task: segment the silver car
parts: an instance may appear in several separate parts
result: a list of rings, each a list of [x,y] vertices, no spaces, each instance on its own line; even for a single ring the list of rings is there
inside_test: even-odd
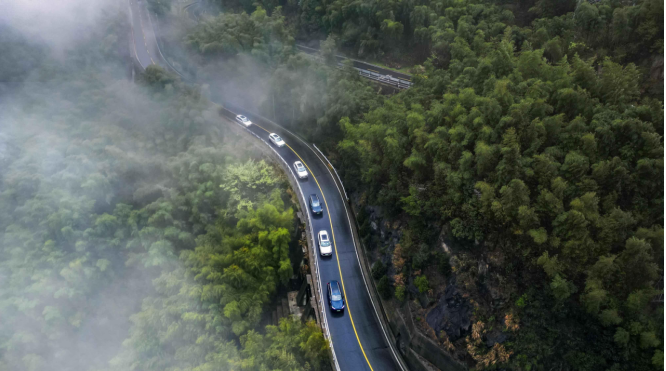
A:
[[[270,133],[269,136],[270,141],[274,144],[279,147],[283,147],[285,144],[285,143],[280,136],[274,133]]]
[[[297,176],[301,179],[305,179],[308,177],[308,173],[305,167],[300,161],[296,161],[294,164],[294,167],[296,171]]]
[[[242,115],[237,115],[235,120],[247,127],[248,127],[253,124],[252,123],[248,118]]]
[[[332,254],[332,245],[327,232],[326,230],[321,230],[318,234],[318,238],[320,254],[322,256],[331,256]]]

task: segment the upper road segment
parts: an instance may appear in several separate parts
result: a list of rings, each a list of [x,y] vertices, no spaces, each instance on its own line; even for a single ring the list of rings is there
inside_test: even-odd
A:
[[[406,89],[412,86],[412,76],[404,73],[399,72],[361,61],[338,55],[336,55],[336,60],[339,67],[343,66],[344,61],[349,60],[352,62],[352,67],[359,72],[360,76],[401,89]],[[319,56],[319,50],[301,45],[296,45],[298,50],[312,56]]]
[[[152,25],[152,21],[144,3],[145,0],[128,0],[129,10],[131,22],[131,51],[135,56],[140,65],[144,69],[150,65],[155,64],[166,67],[165,61],[158,47],[156,36]]]

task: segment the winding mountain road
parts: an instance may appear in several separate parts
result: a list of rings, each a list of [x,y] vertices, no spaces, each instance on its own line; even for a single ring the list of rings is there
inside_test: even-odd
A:
[[[268,133],[278,133],[288,145],[280,148],[274,147],[278,155],[292,168],[295,161],[302,161],[308,169],[309,177],[303,180],[296,179],[305,199],[311,194],[317,194],[324,205],[323,216],[314,216],[310,213],[310,223],[315,236],[320,230],[327,230],[333,241],[333,256],[324,258],[319,255],[317,244],[313,241],[318,268],[318,281],[324,301],[325,327],[329,331],[336,370],[353,371],[369,370],[374,371],[408,371],[400,360],[396,347],[389,344],[388,328],[383,328],[379,320],[379,308],[370,295],[367,280],[373,279],[364,274],[358,252],[359,247],[353,237],[352,225],[343,190],[337,186],[332,172],[325,162],[315,153],[315,149],[300,138],[276,124],[261,117],[249,113],[245,109],[223,102],[217,102],[232,112],[243,114],[255,123],[246,129],[269,144]],[[138,0],[129,0],[133,32],[131,49],[143,68],[151,64],[167,66],[159,50],[145,6]],[[332,280],[341,281],[346,302],[344,313],[336,314],[331,312],[326,301],[326,284]],[[223,118],[226,124],[239,125],[228,120]]]

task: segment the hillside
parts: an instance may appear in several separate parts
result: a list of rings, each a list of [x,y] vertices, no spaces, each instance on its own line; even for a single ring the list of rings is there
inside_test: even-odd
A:
[[[211,82],[211,91],[235,96],[325,148],[353,197],[365,242],[373,252],[379,288],[386,299],[410,304],[423,330],[463,363],[480,369],[637,370],[663,369],[663,302],[654,300],[663,289],[663,1],[474,1],[388,2],[340,0],[331,2],[264,2],[208,1],[210,15],[194,21],[184,14],[165,14],[162,22],[173,25],[166,43],[191,59],[185,62],[195,78]],[[294,52],[295,42],[320,43],[324,62],[337,52],[410,68],[415,86],[389,97],[348,70],[333,69]],[[449,323],[442,315],[453,304],[466,309],[457,323]]]

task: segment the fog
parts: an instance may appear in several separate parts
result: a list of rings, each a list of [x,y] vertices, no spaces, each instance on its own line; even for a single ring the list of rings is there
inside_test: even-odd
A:
[[[191,113],[174,111],[172,98],[156,95],[126,79],[126,62],[117,51],[129,43],[121,26],[126,20],[124,1],[104,0],[75,0],[61,1],[11,0],[0,5],[0,104],[0,371],[57,371],[126,369],[122,362],[112,367],[110,361],[119,356],[130,333],[130,317],[141,310],[142,301],[154,293],[152,281],[164,270],[175,270],[181,265],[173,248],[147,254],[140,246],[154,244],[149,237],[133,238],[117,210],[120,201],[138,209],[167,194],[168,189],[175,186],[168,173],[170,159],[189,148],[197,130],[163,129],[168,119],[176,127],[190,114],[193,122],[213,118],[213,110],[193,108]]]
[[[266,203],[266,195],[280,195],[284,187],[278,176],[256,181],[275,170],[264,162],[238,163],[259,157],[253,148],[221,125],[215,106],[201,96],[208,96],[215,102],[229,101],[269,116],[274,99],[284,98],[275,93],[274,66],[249,53],[205,61],[181,42],[196,22],[176,9],[158,35],[167,41],[164,52],[186,77],[186,84],[164,69],[151,67],[131,75],[132,61],[128,58],[132,26],[126,1],[105,0],[91,1],[75,0],[44,3],[36,1],[13,1],[0,5],[0,214],[0,371],[93,371],[187,369],[221,369],[238,360],[238,334],[257,326],[269,297],[235,306],[220,308],[222,297],[203,304],[202,285],[191,277],[193,268],[185,265],[183,257],[200,245],[198,238],[218,224],[218,216],[233,224],[232,214],[241,209],[229,200],[250,205]],[[244,185],[222,187],[228,175],[226,166],[233,167],[243,182],[253,183],[244,198],[228,195]],[[316,98],[314,78],[303,78],[308,83],[283,89]],[[292,362],[305,363],[300,349],[279,352]],[[261,278],[262,290],[270,291],[270,283],[278,274]],[[281,76],[289,81],[298,78],[298,72],[284,70]],[[220,282],[207,295],[220,295]],[[275,262],[260,261],[269,271]],[[240,289],[233,292],[240,296],[247,294]]]
[[[25,35],[29,40],[48,44],[56,55],[61,56],[67,49],[84,40],[94,26],[98,23],[101,12],[118,9],[122,1],[112,0],[63,0],[51,1],[29,0],[4,0],[0,6],[0,23],[9,26]]]

